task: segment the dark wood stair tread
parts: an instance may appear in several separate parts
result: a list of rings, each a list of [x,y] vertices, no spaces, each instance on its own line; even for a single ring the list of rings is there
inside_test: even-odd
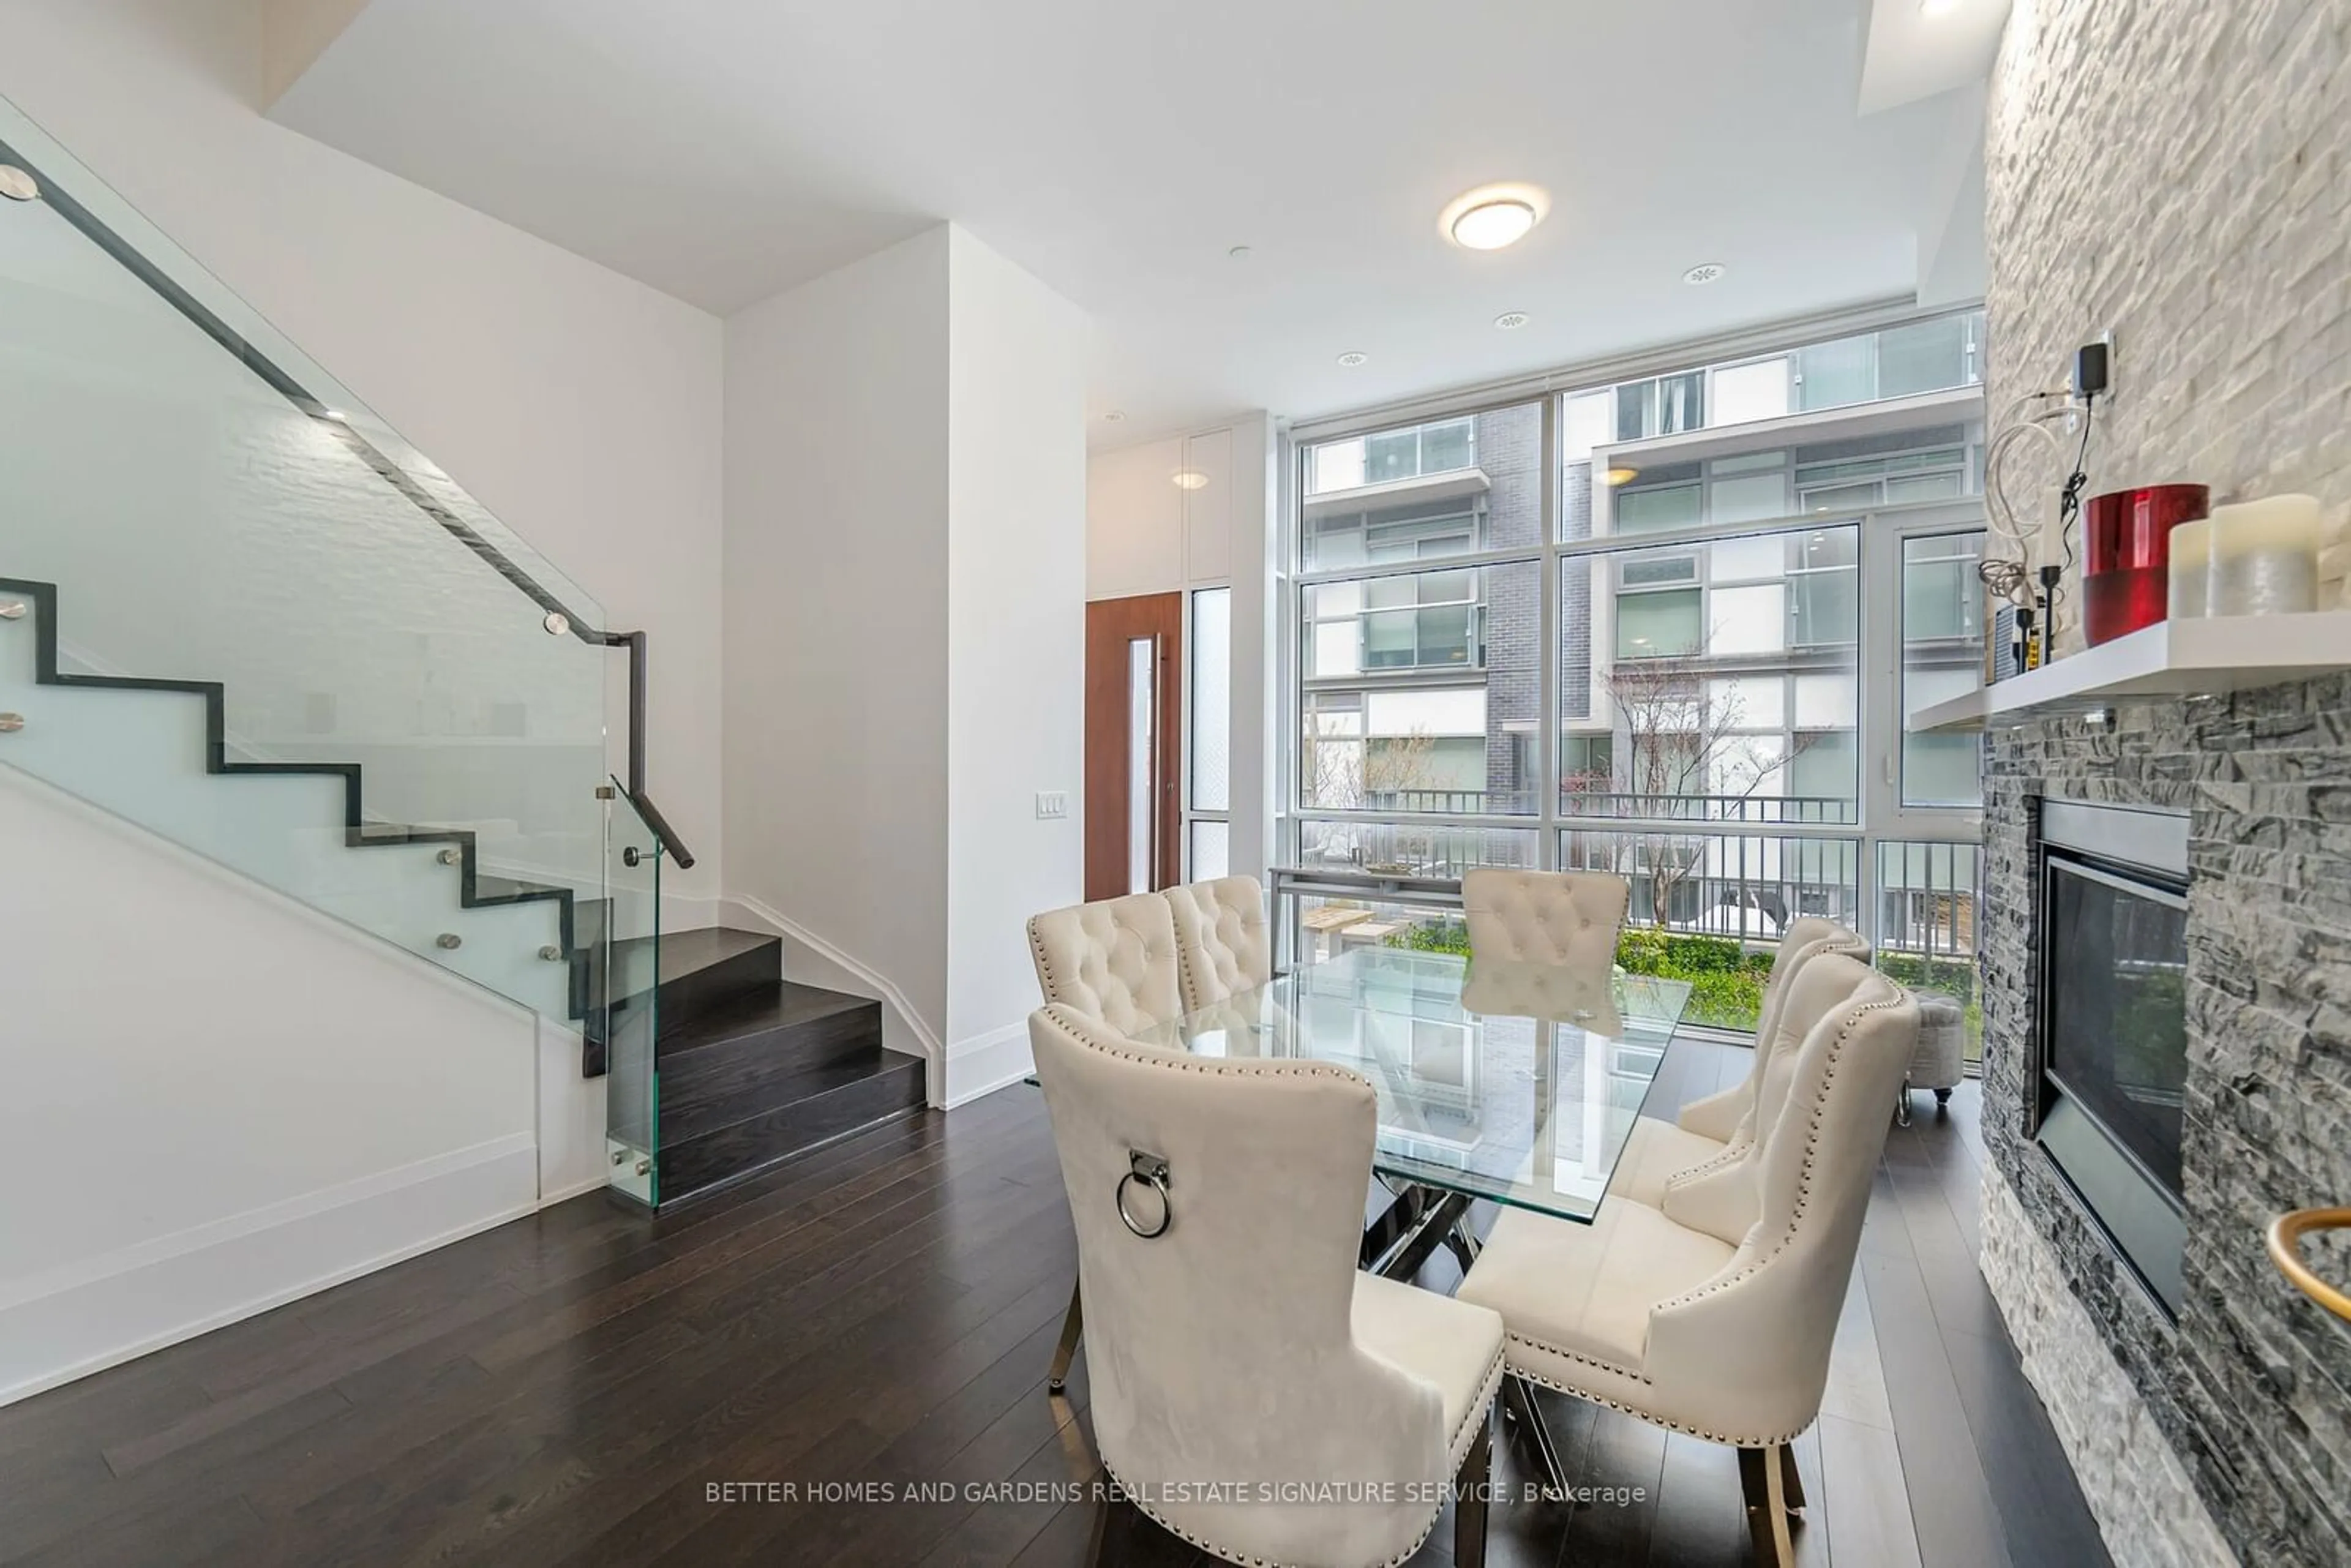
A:
[[[882,1121],[915,1113],[925,1105],[925,1059],[878,1048],[872,1063],[816,1092],[710,1128],[697,1135],[674,1141],[664,1136],[659,1154],[663,1206],[735,1184]]]
[[[613,968],[627,973],[631,965],[642,965],[658,943],[658,983],[665,985],[766,946],[780,950],[780,939],[770,935],[724,927],[664,932],[658,936],[619,938],[611,944]]]
[[[711,1004],[671,1009],[662,1018],[658,1053],[664,1063],[707,1048],[722,1046],[754,1036],[790,1030],[796,1026],[841,1014],[872,1009],[878,1039],[880,1004],[872,999],[781,980]]]

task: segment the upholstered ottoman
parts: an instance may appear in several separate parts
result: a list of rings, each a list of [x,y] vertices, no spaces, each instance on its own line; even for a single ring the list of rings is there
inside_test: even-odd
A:
[[[1920,1011],[1917,1045],[1895,1109],[1897,1124],[1909,1125],[1911,1092],[1917,1088],[1932,1089],[1938,1104],[1948,1102],[1952,1089],[1964,1080],[1965,1018],[1960,1003],[1949,997],[1914,992]]]

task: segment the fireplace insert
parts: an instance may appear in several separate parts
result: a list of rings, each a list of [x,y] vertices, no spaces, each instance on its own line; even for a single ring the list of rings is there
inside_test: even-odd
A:
[[[2179,1308],[2184,1230],[2181,1176],[2187,1046],[2185,1007],[2188,823],[2183,814],[2052,800],[2042,813],[2037,1140],[2126,1263],[2168,1312]]]

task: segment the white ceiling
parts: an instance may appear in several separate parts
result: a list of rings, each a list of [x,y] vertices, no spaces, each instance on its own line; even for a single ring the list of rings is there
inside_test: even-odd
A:
[[[1092,313],[1096,328],[1094,408],[1129,415],[1092,432],[1106,445],[1256,406],[1303,417],[1917,289],[1921,246],[1949,229],[1951,148],[1978,135],[1981,96],[1953,92],[1857,116],[1868,0],[862,0],[822,6],[751,0],[373,0],[272,110],[285,123],[711,310],[726,313],[951,218]],[[1531,180],[1552,193],[1552,214],[1528,241],[1499,254],[1459,251],[1438,236],[1437,213],[1461,191],[1495,180]],[[1724,281],[1692,288],[1681,273],[1709,260],[1729,267]],[[1490,324],[1506,309],[1533,316],[1514,333]]]

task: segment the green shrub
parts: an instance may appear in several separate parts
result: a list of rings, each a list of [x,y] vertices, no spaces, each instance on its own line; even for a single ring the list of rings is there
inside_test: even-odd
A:
[[[1763,986],[1773,956],[1769,951],[1749,951],[1735,940],[1713,936],[1674,934],[1642,925],[1622,932],[1616,950],[1616,964],[1627,973],[1690,981],[1693,989],[1683,1018],[1687,1023],[1751,1032],[1759,1018]],[[1468,956],[1467,925],[1448,918],[1416,925],[1384,939],[1388,947]]]
[[[1665,938],[1667,967],[1686,977],[1708,974],[1735,974],[1744,968],[1746,956],[1737,941],[1708,936],[1667,935]]]
[[[1736,972],[1704,972],[1687,977],[1693,988],[1683,1015],[1683,1022],[1733,1030],[1753,1031],[1758,1022],[1762,995],[1762,981],[1757,975],[1742,970]]]
[[[1470,952],[1466,925],[1459,920],[1446,919],[1427,924],[1416,924],[1405,931],[1390,935],[1384,940],[1384,946],[1423,952],[1446,953],[1467,957]]]
[[[1616,962],[1628,973],[1646,975],[1666,974],[1668,956],[1668,939],[1664,933],[1646,928],[1625,930],[1620,936],[1617,946]]]

